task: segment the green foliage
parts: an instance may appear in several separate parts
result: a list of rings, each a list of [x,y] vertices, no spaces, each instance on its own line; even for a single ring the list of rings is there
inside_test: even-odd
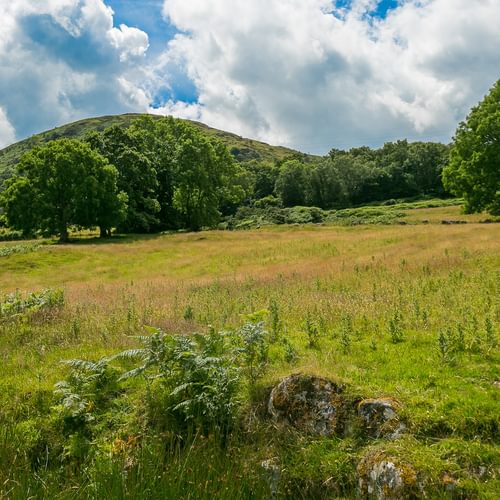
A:
[[[264,328],[264,321],[257,322],[247,322],[238,332],[242,344],[238,351],[242,356],[244,372],[252,386],[261,376],[262,376],[267,366],[269,359],[269,334]]]
[[[282,342],[284,350],[284,359],[287,363],[291,364],[295,364],[298,360],[299,358],[299,354],[297,350],[287,337],[283,337],[281,342]]]
[[[18,245],[0,246],[0,257],[4,257],[16,254],[22,254],[29,253],[37,251],[41,246],[37,244],[22,244]]]
[[[219,209],[222,204],[228,202],[238,203],[245,195],[244,191],[237,181],[239,168],[235,163],[224,146],[219,142],[212,140],[208,140],[193,128],[183,124],[178,123],[176,133],[178,137],[175,148],[175,180],[173,194],[173,207],[177,210],[182,221],[182,226],[192,230],[198,230],[205,226],[213,226],[219,221],[220,213]]]
[[[184,320],[189,321],[193,320],[194,318],[194,313],[193,308],[189,305],[188,305],[185,310],[183,316]]]
[[[122,375],[120,381],[141,375],[150,380],[158,379],[166,393],[168,410],[176,423],[178,429],[183,429],[187,425],[206,432],[217,430],[223,434],[229,431],[233,425],[238,405],[237,392],[239,381],[239,370],[231,361],[231,353],[224,335],[212,330],[206,335],[194,334],[189,337],[169,335],[158,329],[151,329],[152,334],[148,336],[138,337],[144,347],[126,351],[116,355],[114,359],[125,359],[138,360],[140,364]]]
[[[49,141],[64,138],[82,139],[91,132],[101,132],[110,127],[115,126],[126,128],[143,119],[158,121],[165,120],[160,115],[133,114],[127,114],[89,118],[72,123],[38,134],[0,150],[0,190],[3,181],[11,176],[16,164],[24,153],[37,146],[42,145]],[[230,150],[233,157],[240,163],[253,159],[258,162],[266,162],[272,164],[276,161],[282,160],[295,152],[287,148],[275,146],[249,139],[245,139],[234,134],[211,128],[201,123],[186,120],[191,126],[210,139],[217,138]]]
[[[396,344],[404,341],[405,336],[402,321],[402,314],[397,308],[389,320],[389,332],[392,343]]]
[[[308,314],[304,322],[304,330],[307,336],[308,342],[308,347],[312,348],[316,348],[319,346],[320,332],[318,325],[312,318],[310,314]]]
[[[270,301],[269,308],[269,320],[271,336],[271,342],[275,342],[279,339],[283,329],[283,321],[280,315],[280,309],[277,301],[274,299]]]
[[[259,208],[257,203],[252,207],[240,207],[234,215],[227,218],[225,227],[229,229],[245,229],[256,228],[267,225],[296,224],[330,224],[346,226],[352,226],[364,224],[377,224],[386,225],[403,223],[406,216],[405,210],[423,208],[431,208],[453,206],[461,203],[461,199],[441,200],[430,200],[411,202],[396,202],[390,205],[368,206],[335,210],[325,210],[315,207],[302,207],[282,208],[271,206],[264,208]]]
[[[457,195],[464,197],[466,203],[465,207],[467,212],[480,212],[485,210],[493,214],[500,214],[500,80],[498,80],[484,99],[475,107],[471,111],[465,121],[460,123],[455,135],[450,155],[450,161],[443,173],[443,180],[447,189]]]
[[[25,154],[17,168],[17,176],[9,180],[1,199],[10,226],[29,234],[39,231],[50,234],[58,234],[62,242],[68,241],[68,229],[71,224],[88,228],[99,225],[104,232],[121,219],[125,199],[119,196],[116,189],[117,171],[99,154],[91,150],[89,146],[75,140],[62,139],[57,141],[52,141]]]
[[[352,321],[352,317],[348,314],[343,316],[341,321],[340,332],[340,343],[342,350],[343,354],[348,354],[350,350],[353,339],[354,333]]]
[[[0,300],[0,320],[18,318],[30,314],[49,309],[61,307],[64,303],[64,292],[60,289],[47,289],[40,292],[32,292],[25,297],[18,291],[14,293],[7,295]]]
[[[101,133],[90,133],[85,140],[118,168],[118,188],[127,195],[128,205],[126,216],[119,228],[122,232],[151,232],[160,229],[183,228],[198,230],[205,226],[214,226],[219,220],[221,209],[239,204],[246,194],[247,181],[242,170],[235,162],[224,145],[215,138],[207,136],[188,123],[171,118],[156,119],[144,117],[135,121],[127,128],[116,126],[108,128]]]
[[[291,160],[284,163],[280,168],[280,172],[276,180],[275,191],[282,201],[283,206],[290,207],[300,205],[304,205],[306,201],[304,187],[306,186],[308,179],[308,173],[303,163],[298,160]]]
[[[65,380],[56,383],[54,392],[57,398],[57,405],[53,409],[63,421],[63,429],[67,437],[80,433],[90,438],[91,432],[89,425],[95,422],[98,414],[103,412],[118,392],[117,380],[118,376],[116,370],[110,367],[108,358],[103,358],[95,362],[78,359],[65,361],[64,364],[70,367],[70,372]],[[75,442],[70,442],[70,448],[78,443],[78,439],[74,437]],[[71,454],[75,455],[74,450]]]
[[[8,229],[2,228],[0,226],[0,241],[13,241],[25,239],[25,237],[22,231],[16,231]]]

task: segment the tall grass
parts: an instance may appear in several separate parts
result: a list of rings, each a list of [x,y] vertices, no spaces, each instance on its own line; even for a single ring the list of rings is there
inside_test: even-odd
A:
[[[496,225],[469,224],[461,226],[283,227],[238,233],[210,232],[130,240],[117,243],[44,247],[35,253],[9,255],[0,267],[0,292],[4,295],[20,290],[21,298],[48,287],[64,289],[64,302],[51,313],[22,315],[0,322],[0,354],[3,368],[0,383],[0,495],[12,498],[103,498],[268,498],[271,486],[260,462],[277,457],[281,474],[278,497],[313,498],[356,495],[355,466],[360,457],[374,446],[387,446],[391,453],[409,457],[431,477],[430,491],[443,496],[441,474],[453,474],[461,496],[493,498],[499,484],[494,464],[498,458],[498,389],[499,251]],[[237,335],[249,317],[263,322],[260,333],[248,332],[249,345],[238,344],[244,377],[237,394],[240,401],[232,431],[223,440],[212,426],[207,432],[174,428],[165,417],[168,402],[157,380],[132,379],[110,386],[106,400],[87,399],[91,419],[78,439],[67,432],[67,415],[59,411],[53,384],[68,377],[68,368],[60,360],[77,359],[92,361],[141,347],[136,338],[149,325],[175,335],[226,331]],[[356,434],[332,440],[319,440],[276,427],[266,414],[266,397],[272,384],[294,371],[327,376],[345,384],[353,397],[393,396],[402,402],[409,436],[396,444],[375,443]],[[137,366],[134,359],[112,362],[118,375]],[[263,331],[267,332],[265,346],[258,343]]]

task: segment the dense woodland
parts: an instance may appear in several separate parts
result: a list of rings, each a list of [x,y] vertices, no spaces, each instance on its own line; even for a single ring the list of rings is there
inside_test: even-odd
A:
[[[282,158],[236,159],[240,150],[229,150],[218,138],[205,133],[187,122],[169,117],[158,119],[142,116],[127,127],[113,125],[102,131],[91,131],[81,139],[58,139],[33,148],[22,156],[14,176],[4,182],[3,190],[4,224],[28,234],[58,234],[62,240],[68,239],[68,227],[100,227],[102,236],[109,236],[112,228],[123,233],[143,233],[182,229],[198,230],[204,227],[214,227],[222,218],[267,208],[305,206],[330,210],[393,199],[446,195],[441,180],[441,172],[448,159],[449,148],[443,144],[400,141],[385,144],[380,150],[364,147],[343,151],[334,149],[324,157],[316,157],[296,152]]]

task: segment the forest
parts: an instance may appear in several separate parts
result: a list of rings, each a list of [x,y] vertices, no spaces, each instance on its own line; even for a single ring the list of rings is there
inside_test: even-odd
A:
[[[441,174],[448,159],[449,147],[438,143],[409,142],[405,140],[385,144],[380,150],[362,147],[344,151],[333,149],[324,158],[293,152],[279,158],[235,158],[241,151],[234,147],[230,149],[220,140],[207,134],[184,121],[170,117],[160,118],[140,117],[127,126],[113,125],[101,131],[88,131],[81,139],[60,138],[32,148],[21,157],[13,176],[5,180],[1,197],[4,214],[0,219],[0,223],[28,235],[58,235],[62,241],[67,241],[69,228],[100,228],[101,237],[110,236],[112,228],[121,233],[148,233],[179,229],[198,230],[204,227],[216,227],[221,220],[267,209],[301,206],[332,210],[397,199],[449,196],[442,185]]]

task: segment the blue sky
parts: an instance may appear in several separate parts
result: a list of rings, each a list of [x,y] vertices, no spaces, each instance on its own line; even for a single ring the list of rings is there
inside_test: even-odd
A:
[[[500,64],[500,2],[496,0],[380,0],[212,0],[14,0],[0,3],[0,147],[55,126],[91,116],[132,112],[150,112],[194,119],[237,134],[316,153],[326,153],[331,147],[378,146],[395,139],[450,141],[458,123],[496,81]]]

